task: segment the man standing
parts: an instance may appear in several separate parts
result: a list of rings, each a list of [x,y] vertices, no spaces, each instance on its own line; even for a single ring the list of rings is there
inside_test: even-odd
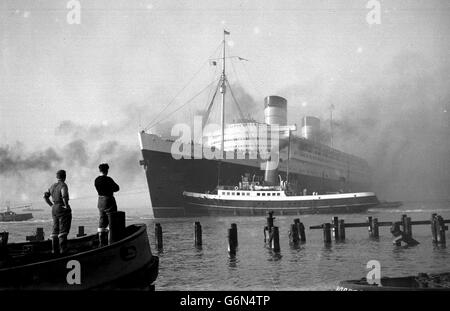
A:
[[[117,205],[113,193],[119,191],[119,187],[112,178],[108,176],[109,165],[107,163],[103,163],[99,165],[99,170],[101,175],[96,178],[94,184],[99,196],[98,199],[98,207],[100,216],[99,221],[98,233],[99,233],[100,246],[103,246],[107,244],[108,230],[107,228],[109,224],[108,217],[109,213],[117,211]]]
[[[69,203],[69,194],[67,185],[65,182],[66,178],[66,174],[65,170],[59,170],[56,174],[57,182],[50,186],[47,192],[44,193],[44,198],[48,205],[52,207],[53,229],[51,237],[52,239],[52,251],[55,255],[59,253],[64,254],[67,252],[67,237],[69,233],[71,225],[72,217],[71,209]],[[52,198],[53,202],[49,199]]]

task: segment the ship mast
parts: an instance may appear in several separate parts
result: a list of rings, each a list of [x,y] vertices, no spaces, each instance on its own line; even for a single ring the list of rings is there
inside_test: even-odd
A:
[[[218,163],[218,180],[217,184],[220,185],[221,160],[224,158],[224,142],[225,120],[225,102],[226,84],[227,80],[226,79],[226,62],[225,64],[226,56],[226,43],[225,36],[231,34],[224,29],[223,36],[223,44],[222,67],[222,72],[220,82],[220,93],[222,94],[221,107],[221,146],[220,148],[221,152],[221,156]]]
[[[225,71],[226,65],[225,61],[226,59],[226,43],[225,36],[230,34],[229,32],[224,29],[223,38],[223,48],[222,65],[222,69],[221,82],[220,91],[222,95],[221,108],[221,151],[223,156],[224,150],[224,138],[225,118],[225,104],[226,82],[226,75]]]

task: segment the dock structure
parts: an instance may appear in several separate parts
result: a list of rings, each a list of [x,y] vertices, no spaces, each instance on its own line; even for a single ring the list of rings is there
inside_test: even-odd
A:
[[[444,245],[446,244],[446,239],[445,232],[449,229],[445,224],[450,223],[450,220],[445,220],[440,216],[434,213],[431,218],[431,220],[422,220],[414,221],[405,214],[402,216],[400,221],[388,221],[382,222],[377,219],[370,216],[368,217],[366,222],[354,223],[345,223],[344,220],[339,220],[337,216],[332,218],[332,223],[327,223],[320,225],[310,226],[309,229],[322,229],[324,233],[324,243],[331,243],[331,235],[328,231],[332,229],[336,241],[341,241],[345,240],[345,229],[349,228],[368,227],[369,237],[376,239],[379,239],[379,227],[390,227],[390,231],[394,237],[393,245],[401,245],[402,242],[410,246],[418,245],[420,243],[414,239],[412,229],[414,225],[431,225],[432,239],[433,243]]]

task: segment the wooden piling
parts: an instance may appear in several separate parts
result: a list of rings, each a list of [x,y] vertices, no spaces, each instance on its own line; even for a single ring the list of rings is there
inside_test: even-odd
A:
[[[162,250],[163,248],[163,235],[162,228],[160,224],[161,223],[156,223],[155,226],[155,240],[156,246],[158,250]]]
[[[437,224],[437,243],[443,245],[447,244],[446,243],[446,238],[445,231],[449,228],[445,225],[443,217],[442,216],[438,216],[440,215],[436,216]]]
[[[342,218],[341,220],[339,220],[338,228],[339,232],[339,235],[340,241],[344,241],[345,239],[345,222]]]
[[[7,246],[8,242],[9,232],[3,231],[5,232],[0,232],[0,259],[5,258],[7,255]]]
[[[331,243],[331,225],[330,223],[327,223],[323,224],[323,233],[324,243],[328,244]]]
[[[336,241],[339,241],[340,239],[339,231],[338,229],[339,225],[339,221],[338,217],[334,216],[332,219],[333,229],[332,227],[333,236],[334,236]]]
[[[379,239],[379,227],[378,220],[379,219],[375,218],[373,219],[372,220],[372,237],[377,239],[378,237]]]
[[[238,236],[237,225],[234,223],[231,224],[231,229],[233,230],[233,234],[235,239],[236,246],[238,246]]]
[[[232,224],[231,226],[232,227],[228,229],[228,250],[230,254],[231,255],[235,255],[238,244],[237,235],[237,228],[236,224]]]
[[[43,241],[44,239],[44,229],[42,227],[38,227],[36,230],[36,241]]]
[[[407,233],[407,222],[406,218],[407,220],[407,215],[405,214],[403,214],[401,219],[402,229],[403,233]]]
[[[79,226],[78,229],[78,235],[77,233],[76,237],[81,237],[86,236],[84,229],[84,226]]]
[[[202,228],[200,222],[195,222],[194,225],[194,243],[196,247],[202,246]]]
[[[271,211],[269,212],[268,212],[267,223],[267,227],[270,233],[271,228],[274,226],[274,221],[275,217],[273,217],[273,213],[275,212]]]
[[[279,232],[279,228],[275,226],[273,228],[272,226],[272,231],[271,248],[272,248],[274,252],[280,252]]]
[[[368,216],[367,218],[368,228],[369,236],[372,237],[373,233],[372,220],[372,216]]]
[[[296,223],[290,225],[290,231],[289,236],[290,242],[294,244],[298,244],[299,240],[300,240],[299,237],[298,227]]]
[[[410,217],[406,217],[405,220],[405,233],[408,238],[412,238],[412,230],[411,219]]]
[[[397,246],[401,246],[402,232],[400,229],[400,222],[396,222],[394,223],[393,223],[390,230],[392,234],[393,234],[395,238],[393,242],[393,244]]]
[[[108,213],[109,225],[109,242],[110,244],[116,242],[120,240],[124,237],[125,233],[125,212],[121,211],[118,211],[114,212]]]
[[[432,241],[433,243],[437,243],[437,219],[436,221],[437,214],[435,213],[434,212],[431,216],[431,225]]]
[[[297,226],[297,230],[299,237],[300,242],[304,242],[306,241],[305,228],[303,224],[304,223],[301,223],[299,218],[295,218],[294,220],[294,224]]]

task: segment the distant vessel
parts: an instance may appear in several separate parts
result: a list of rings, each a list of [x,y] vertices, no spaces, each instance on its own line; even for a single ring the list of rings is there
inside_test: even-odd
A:
[[[202,151],[201,157],[195,157],[193,151],[190,156],[174,159],[178,154],[172,150],[175,138],[165,138],[143,130],[138,134],[143,158],[140,162],[145,170],[154,217],[174,217],[196,215],[203,212],[210,214],[206,209],[193,209],[192,204],[197,200],[194,193],[216,192],[218,185],[236,185],[239,181],[240,177],[248,173],[252,176],[265,175],[264,185],[275,185],[279,175],[282,180],[289,181],[289,190],[293,193],[306,194],[297,202],[317,202],[320,195],[320,203],[327,204],[332,197],[322,200],[325,195],[333,195],[342,198],[361,192],[367,193],[362,198],[375,202],[376,198],[374,194],[368,191],[371,185],[371,173],[367,162],[359,157],[343,152],[320,142],[320,120],[312,116],[306,116],[302,118],[301,136],[295,136],[290,133],[296,130],[296,126],[287,126],[287,100],[279,96],[267,96],[264,100],[265,123],[243,117],[239,107],[241,118],[237,123],[225,124],[225,96],[228,87],[232,93],[225,71],[225,51],[226,41],[224,32],[222,63],[222,73],[212,100],[205,116],[207,121],[216,94],[219,90],[222,95],[221,112],[221,129],[217,131],[205,131],[201,142],[191,141],[187,149]],[[263,140],[260,134],[262,129],[280,126],[279,164],[276,170],[266,172],[264,164],[267,160],[262,157],[260,151]],[[204,153],[212,151],[223,153],[235,153],[233,158],[205,158]],[[232,191],[217,192],[219,197],[233,196]],[[279,191],[272,199],[281,200],[283,194]],[[211,195],[207,197],[213,201],[218,199]],[[359,204],[359,201],[351,200],[350,204]],[[210,201],[201,203],[210,206]],[[244,204],[243,200],[239,200],[239,204]],[[312,197],[312,193],[319,195]]]
[[[24,213],[18,214],[12,211],[11,210],[9,204],[10,203],[7,203],[6,210],[6,212],[0,212],[0,222],[20,221],[25,221],[33,218],[33,217],[32,213]]]

